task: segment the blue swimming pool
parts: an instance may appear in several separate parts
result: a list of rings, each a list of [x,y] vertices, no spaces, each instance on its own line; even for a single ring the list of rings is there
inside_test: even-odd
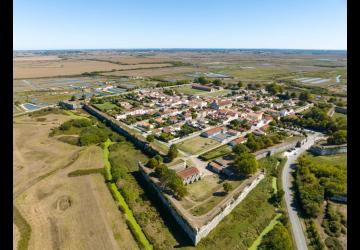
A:
[[[33,104],[31,103],[26,103],[22,105],[24,106],[23,107],[27,110],[31,110],[30,111],[39,109],[42,107]]]

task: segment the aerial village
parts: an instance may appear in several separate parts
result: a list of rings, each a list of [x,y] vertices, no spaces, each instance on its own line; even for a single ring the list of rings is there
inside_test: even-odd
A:
[[[135,137],[160,153],[165,158],[159,157],[156,161],[165,163],[167,169],[172,171],[182,182],[186,189],[186,195],[177,195],[181,192],[170,192],[164,184],[159,170],[145,162],[139,162],[139,166],[146,179],[158,189],[161,196],[166,197],[163,201],[166,206],[174,208],[179,224],[189,228],[184,229],[195,244],[209,233],[225,215],[225,211],[232,211],[229,207],[237,205],[245,196],[265,175],[261,169],[246,178],[240,176],[234,167],[234,148],[241,144],[245,144],[251,135],[251,140],[262,141],[260,147],[251,150],[257,160],[261,158],[298,147],[306,140],[301,131],[291,130],[277,126],[277,122],[281,117],[290,116],[304,111],[314,105],[295,97],[283,100],[269,92],[264,88],[252,89],[239,88],[235,90],[228,90],[224,91],[223,87],[212,84],[187,83],[186,84],[152,88],[142,88],[108,96],[90,98],[81,104],[77,101],[63,101],[59,104],[73,110],[85,106],[102,119],[109,120],[118,127]],[[176,155],[169,158],[166,153],[176,148]],[[224,182],[231,186],[231,192],[224,192]],[[110,89],[115,87],[105,83],[103,88]]]

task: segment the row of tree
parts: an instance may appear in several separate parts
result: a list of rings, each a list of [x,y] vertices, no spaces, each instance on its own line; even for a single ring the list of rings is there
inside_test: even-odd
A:
[[[187,194],[187,190],[181,179],[176,173],[174,170],[169,169],[166,165],[162,163],[162,158],[158,156],[154,156],[156,157],[151,158],[148,163],[147,165],[150,167],[155,169],[155,172],[158,177],[160,182],[160,186],[163,188],[171,190],[177,198],[181,199],[182,198]]]
[[[311,217],[316,217],[320,211],[320,206],[324,199],[328,199],[336,195],[347,195],[347,176],[346,166],[332,165],[322,165],[314,163],[307,156],[303,156],[298,159],[298,166],[296,174],[296,184],[299,200],[305,214]]]
[[[339,117],[335,119],[331,117],[327,114],[329,107],[326,105],[318,104],[302,116],[292,116],[282,117],[281,120],[284,124],[294,125],[323,132],[330,135],[340,130],[347,130],[347,122],[345,118]]]

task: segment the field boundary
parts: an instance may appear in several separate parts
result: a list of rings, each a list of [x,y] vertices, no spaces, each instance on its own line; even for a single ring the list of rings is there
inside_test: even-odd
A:
[[[126,222],[131,232],[136,240],[144,249],[148,250],[152,250],[153,247],[146,237],[140,226],[137,222],[131,210],[127,204],[124,198],[119,191],[115,183],[110,183],[112,180],[111,170],[111,166],[110,162],[108,158],[109,156],[109,152],[108,148],[113,142],[108,138],[104,145],[105,170],[105,177],[107,182],[107,185],[113,197],[117,203],[121,211],[125,214]]]
[[[21,214],[20,212],[14,204],[13,205],[13,221],[18,229],[20,234],[20,238],[18,242],[17,243],[17,249],[20,250],[27,250],[28,248],[29,243],[31,235],[31,226]]]

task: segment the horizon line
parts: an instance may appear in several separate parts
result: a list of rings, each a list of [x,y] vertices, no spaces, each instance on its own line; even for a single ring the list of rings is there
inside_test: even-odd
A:
[[[231,48],[213,47],[215,48],[210,47],[194,48],[188,47],[190,48],[182,47],[171,47],[167,48],[155,47],[146,47],[132,48],[127,48],[71,48],[64,49],[66,48],[48,49],[13,49],[13,52],[18,51],[63,51],[70,50],[68,51],[75,50],[293,50],[314,51],[347,51],[347,49],[318,49],[296,48],[239,48]]]

